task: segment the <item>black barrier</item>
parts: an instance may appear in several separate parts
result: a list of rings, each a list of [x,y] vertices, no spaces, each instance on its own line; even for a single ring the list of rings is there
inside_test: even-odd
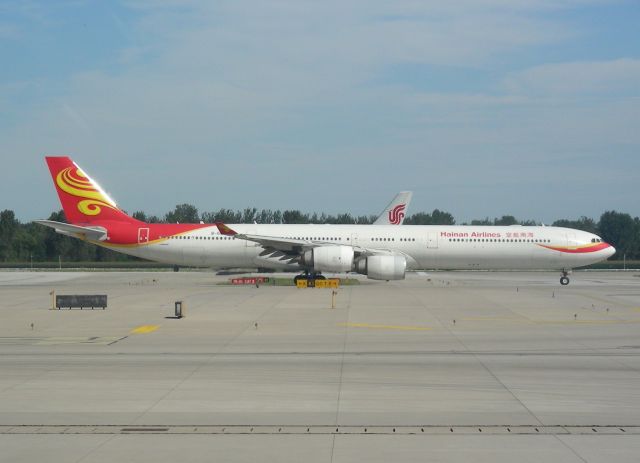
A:
[[[60,309],[63,308],[78,308],[82,309],[87,308],[101,308],[104,310],[107,306],[107,295],[56,295],[56,308]]]
[[[183,318],[184,316],[183,302],[181,301],[175,301],[175,317],[178,318]]]

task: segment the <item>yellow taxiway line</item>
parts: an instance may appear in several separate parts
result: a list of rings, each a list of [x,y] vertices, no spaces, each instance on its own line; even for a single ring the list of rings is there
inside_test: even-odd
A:
[[[159,325],[143,325],[136,328],[131,331],[131,334],[143,334],[150,333],[157,330],[159,327]]]

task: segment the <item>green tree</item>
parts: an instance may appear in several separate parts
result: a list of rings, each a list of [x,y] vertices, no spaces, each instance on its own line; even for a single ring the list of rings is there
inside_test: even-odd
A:
[[[474,219],[472,220],[470,225],[477,226],[487,226],[494,225],[493,221],[487,217],[483,219]]]
[[[377,219],[377,215],[362,215],[355,218],[355,223],[360,224],[371,224]]]
[[[16,230],[12,244],[14,260],[21,262],[28,262],[32,259],[36,261],[43,260],[45,247],[43,238],[44,234],[44,227],[32,222],[25,224],[20,224]]]
[[[626,258],[636,259],[640,257],[640,229],[638,223],[638,218],[634,219],[628,214],[615,211],[606,211],[600,218],[598,226],[601,236],[605,241],[613,245],[616,249],[615,257],[619,259],[626,254]]]
[[[174,210],[166,214],[165,219],[167,223],[199,223],[200,219],[199,217],[197,208],[194,206],[186,203],[177,205]]]
[[[599,234],[598,224],[591,218],[584,216],[577,220],[562,219],[554,221],[552,225],[556,227],[560,227],[576,229],[596,234]]]
[[[3,210],[0,214],[0,259],[7,261],[13,259],[15,256],[15,250],[13,245],[14,238],[19,225],[19,223],[15,217],[14,211],[10,210]]]
[[[431,214],[432,219],[432,224],[437,225],[455,225],[455,220],[452,214],[444,211],[440,211],[439,209],[435,209]]]
[[[277,210],[273,212],[273,216],[271,224],[272,223],[279,224],[283,223],[283,216],[282,211],[278,210]]]
[[[309,218],[308,214],[304,214],[298,210],[285,210],[282,215],[282,222],[286,224],[305,224],[309,223]]]
[[[149,223],[148,222],[148,219],[146,213],[142,211],[137,211],[132,214],[132,216],[133,218],[140,221]]]
[[[277,223],[275,220],[275,215],[273,211],[272,210],[268,210],[262,209],[258,214],[257,212],[255,219],[257,223],[262,224],[268,224]]]
[[[418,212],[406,218],[403,224],[412,225],[455,225],[455,220],[451,213],[434,209],[432,213]]]
[[[330,222],[332,223],[337,224],[353,224],[357,222],[355,220],[350,213],[342,213],[338,214],[335,218],[335,221]]]
[[[256,221],[257,217],[257,209],[255,208],[245,208],[242,215],[242,223],[253,223]]]
[[[503,215],[500,219],[496,218],[494,219],[493,224],[493,225],[500,226],[507,226],[514,225],[518,224],[518,222],[514,216],[508,215]]]
[[[206,212],[202,214],[202,221],[206,223],[224,222],[225,223],[241,223],[242,219],[242,214],[238,211],[234,211],[230,209],[224,209],[224,208],[214,212]]]
[[[425,212],[419,212],[414,214],[413,214],[405,219],[404,224],[409,225],[427,225],[431,224],[431,215]]]

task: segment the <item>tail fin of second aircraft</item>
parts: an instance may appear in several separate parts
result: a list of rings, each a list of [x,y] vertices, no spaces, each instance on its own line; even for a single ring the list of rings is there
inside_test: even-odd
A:
[[[74,224],[88,224],[103,221],[138,222],[119,209],[114,201],[106,194],[102,188],[83,171],[68,157],[45,157],[66,217],[68,222]]]
[[[383,211],[373,224],[376,225],[401,225],[404,220],[406,210],[412,198],[412,191],[403,191],[398,193]]]

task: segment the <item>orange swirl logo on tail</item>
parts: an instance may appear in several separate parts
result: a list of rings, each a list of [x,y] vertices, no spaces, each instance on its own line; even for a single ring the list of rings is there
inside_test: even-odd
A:
[[[404,204],[399,204],[389,211],[388,214],[389,222],[392,224],[396,225],[400,224],[400,223],[405,216],[404,212],[406,205]]]
[[[95,216],[101,213],[103,206],[114,210],[118,210],[113,203],[100,191],[96,189],[89,178],[78,168],[68,167],[58,173],[56,177],[56,183],[59,188],[72,196],[85,199],[77,202],[77,209],[83,214],[89,216]]]

